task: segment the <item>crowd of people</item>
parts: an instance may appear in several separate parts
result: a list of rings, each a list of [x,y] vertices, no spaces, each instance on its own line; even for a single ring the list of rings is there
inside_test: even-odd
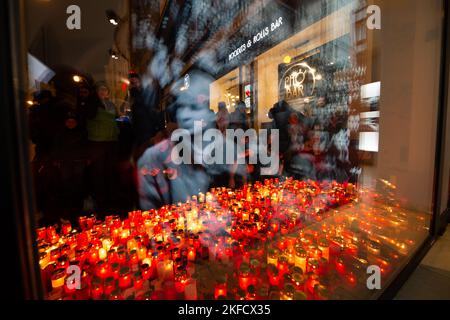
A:
[[[55,95],[49,90],[40,90],[34,94],[33,105],[29,110],[29,129],[31,142],[35,145],[32,166],[40,222],[45,223],[60,219],[73,219],[82,213],[99,212],[103,214],[125,212],[137,207],[136,178],[133,162],[151,142],[155,135],[164,128],[164,118],[151,101],[145,100],[152,97],[144,97],[139,75],[132,72],[129,76],[129,91],[126,103],[131,106],[132,114],[127,116],[121,107],[113,103],[110,98],[110,90],[104,81],[90,85],[87,81],[78,83],[76,101],[71,101],[57,91]]]
[[[123,107],[116,106],[110,99],[110,90],[104,82],[97,83],[92,87],[85,83],[78,85],[76,103],[70,103],[46,90],[36,92],[29,114],[30,137],[35,146],[35,156],[32,162],[35,180],[38,211],[42,213],[42,224],[61,219],[73,220],[82,213],[95,213],[101,215],[125,213],[136,208],[144,209],[155,208],[165,204],[185,201],[188,197],[216,186],[236,187],[262,178],[260,164],[253,164],[248,161],[251,151],[248,147],[248,136],[243,136],[245,149],[236,157],[246,158],[245,164],[239,163],[218,165],[196,164],[175,164],[171,156],[174,145],[170,134],[177,128],[187,129],[193,137],[194,121],[203,121],[204,129],[216,128],[227,138],[227,129],[252,129],[252,114],[247,112],[245,102],[239,101],[231,113],[224,102],[219,102],[217,114],[211,110],[208,99],[197,93],[207,87],[208,79],[203,75],[191,75],[193,85],[187,91],[178,91],[163,113],[159,110],[160,92],[150,83],[144,87],[138,74],[130,72],[128,93],[125,102],[131,112],[125,115]],[[280,166],[276,176],[293,176],[298,179],[332,180],[345,181],[349,180],[349,134],[346,121],[347,115],[346,110],[330,110],[326,97],[320,97],[312,108],[298,111],[282,100],[274,104],[267,115],[272,119],[271,129],[279,129],[278,157]],[[192,150],[192,157],[196,157],[197,150]]]

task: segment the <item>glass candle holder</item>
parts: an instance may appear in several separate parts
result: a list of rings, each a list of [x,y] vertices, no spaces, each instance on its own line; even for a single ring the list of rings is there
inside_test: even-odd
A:
[[[51,284],[53,289],[55,289],[63,287],[65,284],[66,273],[65,269],[60,268],[53,271],[51,277]]]
[[[241,264],[241,265],[238,278],[239,282],[239,286],[242,290],[246,292],[248,287],[251,283],[250,272],[249,266],[245,264]]]
[[[286,284],[285,284],[283,289],[280,294],[280,299],[283,300],[292,300],[294,299],[295,287],[290,283]]]
[[[144,278],[143,280],[142,273],[140,272],[135,272],[133,276],[133,286],[135,290],[139,290],[143,288],[144,282]]]
[[[305,274],[306,270],[307,254],[307,252],[303,248],[297,248],[296,250],[294,262],[296,267],[299,267]]]
[[[128,267],[124,267],[122,268],[121,268],[119,276],[119,288],[123,290],[129,288],[131,285],[132,281],[130,273],[130,268]]]
[[[104,288],[104,292],[105,296],[109,296],[115,290],[116,286],[116,280],[113,278],[115,277],[109,277],[105,279]]]
[[[99,300],[102,299],[104,291],[102,282],[100,279],[96,278],[92,280],[91,287],[91,298],[95,300]]]
[[[330,253],[329,242],[324,238],[323,238],[319,241],[318,246],[318,247],[321,251],[323,259],[324,258],[327,260],[329,260],[329,251]]]
[[[277,266],[278,258],[279,254],[279,250],[272,248],[268,250],[267,257],[267,264],[271,264]]]

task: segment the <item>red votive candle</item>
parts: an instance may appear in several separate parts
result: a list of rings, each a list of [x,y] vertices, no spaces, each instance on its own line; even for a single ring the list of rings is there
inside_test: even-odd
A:
[[[115,284],[116,280],[112,277],[108,277],[105,281],[104,288],[104,293],[106,296],[110,296],[112,292],[113,292],[115,288]]]
[[[91,294],[91,298],[95,300],[98,300],[102,298],[103,294],[103,286],[101,280],[97,278],[92,281]]]
[[[131,281],[130,268],[128,267],[124,267],[120,270],[119,279],[119,286],[121,289],[125,289],[130,287],[131,285]]]
[[[133,284],[135,289],[137,290],[142,289],[144,282],[144,280],[142,276],[141,272],[136,272],[134,275],[134,280]]]

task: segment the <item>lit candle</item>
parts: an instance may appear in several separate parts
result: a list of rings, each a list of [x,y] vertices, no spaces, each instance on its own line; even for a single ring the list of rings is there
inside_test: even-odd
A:
[[[194,247],[190,247],[188,250],[188,256],[187,254],[188,260],[188,261],[192,261],[191,262],[195,261],[196,257],[196,249]]]
[[[110,276],[112,275],[112,269],[109,263],[108,263],[104,261],[101,261],[97,263],[96,268],[96,276],[100,278],[101,279],[105,279]]]
[[[57,269],[52,273],[51,280],[52,288],[55,289],[62,287],[65,285],[65,280],[66,274],[65,269]]]
[[[284,288],[280,295],[280,299],[283,300],[293,300],[294,298],[295,289],[293,285],[289,283],[287,284],[285,284]]]
[[[273,249],[273,248],[268,250],[267,259],[267,264],[271,264],[276,266],[277,264],[279,252],[277,249]]]
[[[133,286],[134,284],[134,289],[138,290],[142,289],[144,282],[144,280],[142,276],[141,272],[136,272],[134,275],[134,279]]]
[[[115,279],[112,277],[108,277],[105,281],[104,290],[104,294],[109,297],[115,288]]]
[[[130,269],[129,267],[124,267],[120,270],[119,281],[119,287],[122,289],[126,289],[130,287],[131,286],[131,282]]]
[[[107,253],[106,249],[102,248],[100,248],[98,254],[100,260],[105,260],[107,257]]]
[[[102,283],[101,282],[99,279],[94,279],[92,282],[91,294],[91,298],[95,300],[100,300],[102,297],[104,292]]]
[[[245,264],[242,264],[240,268],[239,277],[239,286],[242,290],[247,291],[248,287],[251,283],[249,282],[251,281],[250,276],[250,271],[249,267]]]
[[[141,270],[142,276],[144,280],[149,280],[151,277],[151,271],[150,267],[147,263],[143,263],[141,266]],[[145,260],[147,260],[146,258]]]
[[[111,249],[112,245],[112,243],[110,239],[105,239],[102,241],[102,245],[105,250],[108,251]]]
[[[295,261],[295,266],[300,268],[303,272],[306,272],[306,266],[307,256],[307,252],[302,248],[297,248],[294,261]]]
[[[285,256],[280,256],[278,259],[277,265],[280,275],[283,275],[289,271],[288,258]]]

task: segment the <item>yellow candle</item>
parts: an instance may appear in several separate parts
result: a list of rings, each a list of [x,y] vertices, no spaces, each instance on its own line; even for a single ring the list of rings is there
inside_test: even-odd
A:
[[[147,264],[149,266],[153,265],[152,264],[152,260],[150,258],[146,258],[142,260],[142,264]]]
[[[101,260],[105,260],[107,257],[107,250],[104,248],[100,248],[99,251],[99,259]]]
[[[301,268],[303,272],[306,272],[306,265],[307,255],[306,251],[302,249],[298,249],[295,256],[294,263],[295,261],[295,266]]]
[[[112,243],[109,239],[105,239],[102,241],[102,245],[105,250],[108,251],[111,249]]]
[[[144,247],[140,247],[142,248],[138,249],[137,254],[138,252],[138,258],[141,260],[145,259],[147,255],[147,249]]]

